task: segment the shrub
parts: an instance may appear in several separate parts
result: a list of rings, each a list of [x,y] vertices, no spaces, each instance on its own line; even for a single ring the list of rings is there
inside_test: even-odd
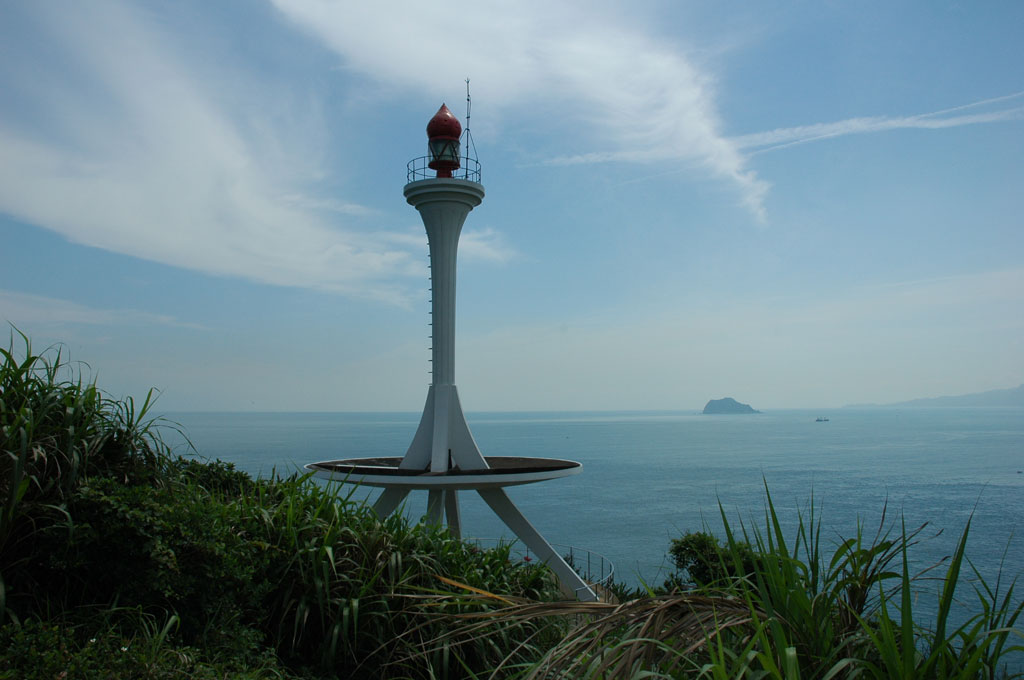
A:
[[[167,468],[171,477],[197,486],[212,496],[228,501],[232,499],[254,493],[258,483],[246,473],[236,469],[234,463],[217,460],[202,460],[191,457],[178,457],[167,460]]]
[[[336,486],[320,487],[304,476],[262,483],[254,496],[241,500],[263,524],[261,536],[271,555],[265,580],[275,585],[266,603],[267,629],[280,653],[295,663],[314,661],[323,669],[363,677],[392,677],[398,664],[408,677],[448,676],[444,666],[453,671],[462,663],[481,672],[502,648],[465,643],[431,657],[415,654],[422,640],[436,636],[450,624],[445,619],[427,615],[415,606],[421,596],[439,591],[459,592],[440,577],[511,595],[548,599],[558,597],[557,584],[546,567],[523,565],[510,559],[508,548],[484,551],[459,541],[440,528],[409,524],[399,514],[380,520],[369,509],[351,502]],[[519,643],[508,637],[506,649]]]
[[[688,532],[681,537],[671,540],[669,553],[677,570],[668,585],[689,585],[699,587],[709,586],[735,578],[754,574],[756,567],[755,554],[746,543],[738,542],[733,547],[721,545],[715,536],[706,532]],[[738,553],[739,561],[733,559],[732,550]]]
[[[254,680],[291,677],[270,656],[248,666],[206,658],[199,649],[171,644],[167,637],[177,621],[172,617],[158,625],[158,620],[135,616],[133,630],[123,630],[118,627],[104,627],[98,630],[72,627],[50,622],[34,621],[0,627],[0,680],[16,680],[54,678],[66,678],[76,680],[108,680],[112,678],[132,678],[138,680],[169,680],[173,678],[190,678],[196,680],[220,680],[227,677]]]
[[[150,612],[173,611],[181,620],[181,636],[187,643],[234,648],[234,653],[243,653],[236,641],[253,639],[245,630],[259,617],[263,598],[269,586],[262,582],[261,553],[246,530],[246,519],[234,504],[219,502],[202,489],[183,482],[158,490],[143,485],[127,486],[111,479],[97,478],[80,487],[67,504],[67,517],[37,532],[38,549],[17,583],[19,591],[30,593],[33,601],[22,610],[40,612],[117,604]]]
[[[114,477],[126,483],[146,483],[154,487],[162,484],[161,471],[170,452],[157,433],[161,421],[147,416],[153,401],[152,391],[138,408],[133,399],[115,400],[104,396],[93,382],[88,382],[67,363],[59,346],[34,355],[29,338],[17,331],[21,346],[16,347],[13,330],[8,349],[0,348],[0,622],[13,613],[6,604],[21,593],[8,581],[34,554],[39,530],[66,517],[66,503],[81,483],[94,476]]]

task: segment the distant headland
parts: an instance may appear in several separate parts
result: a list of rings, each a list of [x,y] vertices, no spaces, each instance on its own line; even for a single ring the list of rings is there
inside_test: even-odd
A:
[[[1011,407],[1020,408],[1024,407],[1024,384],[1014,388],[993,390],[978,393],[930,398],[921,398],[903,402],[882,404],[856,404],[847,406],[847,408],[867,408],[890,407],[917,408],[942,407],[1004,408]]]
[[[704,408],[703,414],[756,414],[761,412],[754,409],[749,405],[738,402],[735,399],[726,397],[722,399],[713,399],[708,402]]]

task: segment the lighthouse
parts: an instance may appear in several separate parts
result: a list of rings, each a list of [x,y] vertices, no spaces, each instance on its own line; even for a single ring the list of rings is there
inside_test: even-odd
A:
[[[457,249],[462,228],[469,212],[484,199],[484,187],[474,179],[452,177],[461,166],[460,152],[461,124],[445,104],[427,124],[428,147],[427,168],[436,171],[436,177],[420,179],[414,163],[404,190],[405,200],[419,211],[428,237],[431,279],[432,378],[422,416],[414,438],[400,466],[404,469],[428,469],[433,473],[445,473],[453,469],[464,471],[489,469],[471,434],[463,412],[455,382],[455,328]],[[445,513],[449,528],[456,536],[461,534],[461,522],[456,489],[430,490],[428,502],[428,517],[437,523]],[[396,490],[384,491],[374,507],[380,515],[391,513],[406,495]],[[479,178],[467,168],[462,177]]]
[[[545,458],[482,455],[466,421],[455,380],[455,324],[457,256],[460,233],[470,211],[481,204],[485,194],[478,161],[460,149],[461,123],[444,104],[427,124],[428,156],[409,161],[404,199],[419,212],[428,237],[431,280],[431,381],[417,429],[404,457],[358,458],[315,463],[305,466],[319,477],[384,488],[373,507],[381,518],[397,510],[412,490],[428,490],[427,522],[446,525],[455,536],[461,537],[462,529],[458,492],[473,490],[536,556],[556,573],[565,594],[584,600],[598,599],[594,591],[533,526],[506,493],[505,487],[548,480],[579,473],[583,466],[575,461]]]

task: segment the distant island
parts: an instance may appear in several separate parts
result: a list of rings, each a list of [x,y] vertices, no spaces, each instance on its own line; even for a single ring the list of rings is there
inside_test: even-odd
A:
[[[754,409],[749,405],[738,402],[732,398],[726,398],[720,399],[713,399],[708,402],[704,408],[703,414],[754,414],[761,412]]]
[[[895,403],[881,404],[858,404],[847,406],[851,408],[901,407],[908,408],[948,407],[972,407],[987,408],[1024,407],[1024,384],[1014,388],[993,390],[980,393],[930,398],[924,398]]]

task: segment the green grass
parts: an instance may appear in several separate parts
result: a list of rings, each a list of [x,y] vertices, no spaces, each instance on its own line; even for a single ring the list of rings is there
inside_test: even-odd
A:
[[[127,639],[145,641],[151,656],[121,655],[138,663],[188,657],[196,668],[225,668],[326,677],[459,677],[491,666],[518,647],[523,627],[485,642],[461,638],[427,654],[420,643],[450,630],[448,621],[421,608],[422,598],[459,591],[444,579],[522,597],[546,600],[557,596],[557,585],[547,568],[512,561],[508,547],[484,551],[455,539],[440,529],[411,525],[400,517],[381,519],[333,486],[323,486],[302,475],[254,480],[223,463],[177,458],[161,439],[161,428],[174,425],[151,417],[152,394],[138,408],[132,399],[111,399],[69,365],[60,347],[36,355],[25,335],[13,334],[10,346],[0,354],[0,495],[5,501],[0,537],[1,631],[11,646],[4,660],[23,670],[32,666],[32,649],[53,663],[90,663],[98,648],[87,640]],[[492,604],[461,603],[460,612],[493,608]],[[45,641],[57,634],[66,642],[54,651]]]
[[[108,397],[69,363],[59,347],[35,354],[27,337],[14,331],[0,362],[0,678],[462,678],[848,678],[1002,678],[1005,659],[1024,653],[1016,581],[987,583],[967,559],[968,523],[950,560],[927,574],[938,581],[933,617],[923,620],[917,600],[922,574],[911,574],[911,554],[922,532],[883,519],[873,533],[860,525],[853,536],[826,546],[814,499],[791,533],[784,532],[769,493],[762,520],[731,523],[722,511],[725,532],[721,540],[705,532],[673,540],[669,553],[681,568],[673,590],[637,592],[620,604],[563,602],[550,570],[513,559],[508,545],[486,550],[458,541],[442,529],[410,524],[397,515],[382,520],[334,486],[323,486],[302,475],[254,480],[228,464],[176,457],[160,436],[171,424],[151,416],[153,393],[140,403]],[[973,614],[962,621],[953,615],[962,597]]]
[[[516,666],[520,677],[773,679],[780,680],[843,678],[953,678],[990,679],[1009,677],[1004,664],[1011,655],[1024,653],[1018,620],[1024,605],[1014,592],[1015,582],[988,584],[972,566],[973,616],[955,625],[951,615],[964,584],[963,576],[970,525],[965,526],[953,556],[940,575],[934,618],[922,618],[912,605],[923,574],[910,574],[910,553],[924,527],[911,531],[883,520],[871,536],[860,525],[855,535],[828,547],[821,542],[822,524],[812,502],[807,515],[799,514],[795,533],[787,538],[767,490],[765,513],[761,524],[731,523],[723,511],[724,542],[711,545],[703,538],[674,543],[676,561],[694,567],[704,582],[620,604],[518,602],[499,611],[461,618],[483,637],[488,626],[523,620],[540,621],[559,616],[575,625],[566,638],[532,663]],[[681,583],[689,576],[684,573],[674,582]]]
[[[59,347],[36,355],[27,336],[13,330],[8,348],[0,348],[0,526],[0,624],[12,614],[7,605],[7,576],[31,557],[40,522],[61,514],[74,489],[94,475],[104,475],[127,481],[160,485],[160,462],[169,452],[157,433],[161,420],[148,417],[154,395],[151,391],[139,407],[132,398],[120,400],[109,398],[67,363]]]

